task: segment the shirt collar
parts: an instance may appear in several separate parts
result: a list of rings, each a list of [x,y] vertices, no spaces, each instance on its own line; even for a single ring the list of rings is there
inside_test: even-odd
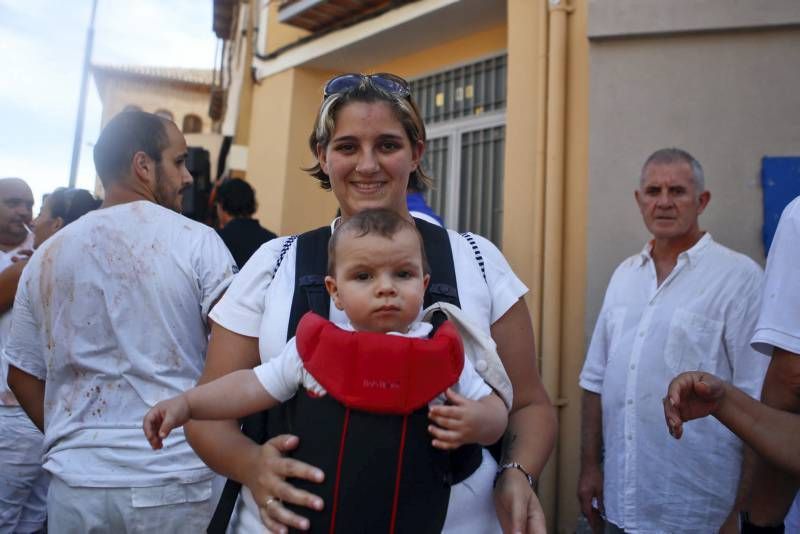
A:
[[[691,265],[698,262],[710,244],[714,242],[710,232],[706,231],[700,239],[689,249],[679,254],[678,259],[685,257],[687,262]],[[651,255],[653,244],[653,240],[649,240],[645,245],[639,254],[640,256],[640,267],[653,259]]]

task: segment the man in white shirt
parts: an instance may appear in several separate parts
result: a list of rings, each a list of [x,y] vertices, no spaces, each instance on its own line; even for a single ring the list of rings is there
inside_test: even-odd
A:
[[[41,468],[42,436],[20,407],[15,397],[6,384],[7,364],[0,353],[0,533],[13,532],[36,532],[42,528],[45,518],[45,495],[47,487],[47,477]],[[28,228],[32,217],[33,195],[30,188],[23,180],[16,178],[1,178],[0,183],[0,272],[12,265],[13,258],[21,253],[32,249],[33,235]],[[0,305],[0,351],[7,341],[11,322],[10,304]]]
[[[698,218],[711,198],[705,189],[702,167],[690,154],[678,149],[661,149],[650,156],[644,164],[636,197],[645,225],[654,237],[640,253],[623,261],[611,278],[580,378],[583,395],[581,472],[578,491],[581,507],[596,532],[602,532],[604,514],[607,532],[715,532],[730,515],[735,497],[741,459],[741,442],[717,421],[709,418],[688,423],[694,427],[681,442],[667,439],[661,398],[670,379],[681,371],[702,369],[726,378],[753,396],[759,391],[768,360],[751,349],[748,342],[756,321],[761,289],[762,270],[752,260],[714,242],[709,234],[699,229]]]
[[[198,532],[205,529],[215,504],[212,494],[212,473],[194,453],[179,431],[160,453],[154,453],[141,435],[141,417],[157,402],[192,387],[201,373],[207,342],[207,313],[228,284],[236,268],[233,259],[214,230],[179,215],[182,193],[193,180],[185,165],[187,149],[183,136],[173,122],[142,112],[123,112],[107,123],[94,148],[95,165],[106,192],[103,208],[88,214],[51,237],[33,254],[20,280],[14,305],[12,331],[5,353],[10,365],[8,382],[28,415],[44,433],[44,468],[53,475],[47,501],[48,522],[60,532]]]
[[[800,249],[800,197],[797,197],[784,209],[768,255],[761,309],[752,342],[753,348],[771,357],[761,393],[761,401],[770,407],[796,414],[800,412],[800,262],[797,254]],[[798,487],[798,478],[774,463],[752,454],[751,461],[745,463],[743,470],[744,485],[741,490],[742,496],[741,508],[748,513],[750,523],[757,526],[781,525]]]
[[[798,275],[797,252],[800,247],[800,196],[785,207],[768,256],[761,311],[752,341],[753,348],[772,357],[763,386],[761,403],[747,397],[735,388],[708,373],[698,372],[683,373],[672,381],[664,405],[670,433],[677,438],[682,438],[684,421],[712,415],[738,435],[761,456],[756,456],[749,450],[750,461],[744,462],[739,506],[745,513],[742,518],[742,532],[783,532],[785,514],[797,489],[800,463],[797,451],[800,446],[800,319],[800,279]],[[786,532],[796,532],[795,517],[787,516],[785,522]],[[796,499],[792,511],[798,508]]]

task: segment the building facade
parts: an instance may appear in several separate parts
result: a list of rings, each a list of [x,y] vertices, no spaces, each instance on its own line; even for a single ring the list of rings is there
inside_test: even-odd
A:
[[[772,0],[768,3],[721,0],[368,0],[356,3],[339,0],[214,0],[214,32],[226,43],[221,70],[228,73],[224,124],[236,159],[259,194],[261,220],[284,235],[327,224],[336,212],[336,201],[302,170],[313,162],[307,141],[326,79],[343,72],[393,72],[409,80],[426,120],[429,140],[424,164],[437,182],[429,200],[452,228],[479,232],[494,240],[531,291],[527,297],[537,338],[542,379],[559,411],[560,426],[557,446],[538,488],[552,531],[573,532],[579,515],[576,494],[580,440],[580,392],[576,380],[609,277],[620,260],[640,250],[647,236],[633,198],[643,158],[656,149],[674,145],[691,151],[704,165],[713,200],[701,222],[717,240],[762,262],[760,160],[764,155],[793,155],[800,150],[800,4],[793,0]]]

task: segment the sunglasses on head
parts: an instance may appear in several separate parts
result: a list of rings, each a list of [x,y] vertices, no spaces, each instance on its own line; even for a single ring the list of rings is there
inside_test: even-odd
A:
[[[389,73],[364,74],[352,73],[348,73],[333,78],[326,83],[323,93],[323,97],[327,99],[330,95],[345,93],[352,90],[367,81],[375,87],[393,96],[404,98],[409,97],[411,93],[409,85],[407,81],[400,77]]]

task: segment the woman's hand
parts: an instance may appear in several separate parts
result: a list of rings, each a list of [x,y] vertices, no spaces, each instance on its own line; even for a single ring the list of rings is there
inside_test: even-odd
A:
[[[547,534],[545,518],[539,499],[529,484],[527,479],[518,469],[506,469],[499,476],[494,492],[494,500],[498,518],[505,534]]]
[[[320,511],[325,506],[321,498],[306,491],[300,490],[286,482],[285,478],[297,478],[319,483],[323,481],[324,475],[321,470],[300,461],[284,457],[286,453],[296,448],[300,440],[294,435],[280,435],[269,440],[257,449],[257,457],[252,465],[259,467],[251,470],[251,476],[241,482],[251,490],[258,507],[262,521],[271,532],[286,533],[289,527],[305,530],[309,529],[309,520],[291,511],[282,505],[286,502]]]

